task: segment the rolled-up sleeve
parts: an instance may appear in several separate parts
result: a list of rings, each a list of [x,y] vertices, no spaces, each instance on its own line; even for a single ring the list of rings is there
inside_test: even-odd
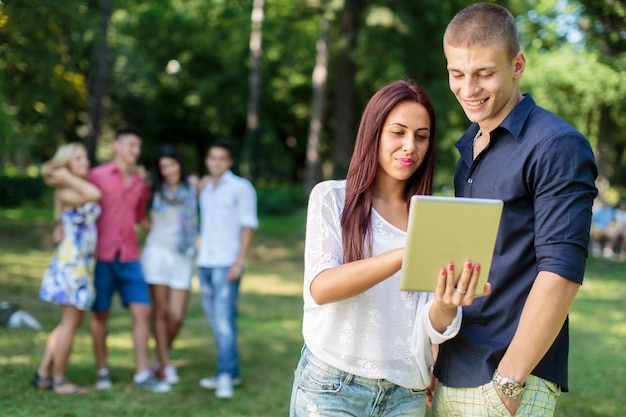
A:
[[[597,193],[594,182],[597,172],[591,148],[583,136],[574,134],[565,134],[545,141],[542,147],[538,149],[538,156],[530,171],[531,177],[529,182],[534,188],[535,242],[538,270],[552,272],[575,282],[582,283],[585,267],[590,228],[592,203]]]

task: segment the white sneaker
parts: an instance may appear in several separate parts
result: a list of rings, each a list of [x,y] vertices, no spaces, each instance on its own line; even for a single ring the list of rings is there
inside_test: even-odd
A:
[[[163,393],[168,392],[172,389],[169,383],[163,381],[159,381],[159,380],[151,374],[142,382],[134,382],[135,387],[148,391],[156,393]]]
[[[217,385],[217,378],[215,377],[206,377],[208,378],[204,378],[200,379],[199,384],[202,388],[209,389],[216,389]],[[234,377],[236,378],[232,378],[232,383],[233,387],[236,387],[242,384],[242,378],[240,377]]]
[[[232,378],[230,374],[224,373],[220,373],[217,378],[216,389],[215,394],[217,398],[231,398],[234,394]]]
[[[96,376],[95,384],[95,389],[100,390],[106,390],[111,388],[112,387],[112,383],[111,378],[109,373],[108,372],[105,374],[101,374],[97,373]]]
[[[177,369],[172,365],[169,365],[164,368],[162,375],[162,380],[170,384],[176,384],[180,382],[180,379],[177,373]]]

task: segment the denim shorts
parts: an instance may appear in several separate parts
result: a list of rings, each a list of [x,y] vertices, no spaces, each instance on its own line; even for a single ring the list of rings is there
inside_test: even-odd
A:
[[[424,416],[426,409],[425,398],[426,390],[407,389],[383,379],[372,379],[358,376],[344,372],[325,363],[314,356],[305,346],[295,374],[290,407],[290,417],[321,416],[376,416],[381,417]]]
[[[115,291],[119,291],[122,302],[125,307],[132,303],[143,304],[150,304],[150,298],[148,286],[145,280],[142,271],[140,261],[122,262],[116,259],[114,262],[97,261],[95,266],[94,277],[95,300],[92,310],[96,312],[101,312],[110,310],[113,296]]]

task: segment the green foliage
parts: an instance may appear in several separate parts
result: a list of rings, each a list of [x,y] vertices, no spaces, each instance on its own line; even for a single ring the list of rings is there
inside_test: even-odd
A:
[[[33,160],[40,160],[50,156],[58,144],[77,138],[75,129],[82,124],[81,119],[88,100],[88,80],[91,63],[89,55],[93,30],[93,14],[90,8],[91,3],[83,0],[69,0],[61,2],[53,0],[21,0],[0,3],[0,70],[5,78],[1,93],[6,100],[5,105],[13,119],[10,155],[25,166]]]
[[[259,181],[256,185],[257,196],[258,200],[258,210],[260,215],[289,215],[296,212],[305,207],[308,199],[308,194],[302,185],[297,185],[270,183]]]
[[[52,203],[52,191],[43,181],[40,177],[18,176],[12,176],[0,175],[0,207],[17,207],[26,204],[42,205],[45,207],[51,207]]]
[[[615,110],[614,118],[619,123],[622,130],[626,128],[626,120],[617,113],[626,97],[626,73],[618,71],[600,60],[596,54],[583,51],[577,51],[570,47],[565,47],[550,54],[538,53],[531,50],[527,55],[527,68],[521,82],[523,90],[531,92],[538,103],[559,115],[587,135],[593,144],[597,143],[597,127],[601,109],[606,106]],[[597,94],[600,90],[603,94]]]
[[[108,36],[110,70],[97,158],[107,159],[108,142],[116,129],[130,124],[142,132],[147,159],[163,143],[175,144],[188,159],[190,171],[203,172],[203,156],[209,143],[217,138],[228,138],[243,148],[246,136],[251,1],[199,0],[115,0]],[[21,0],[0,2],[0,148],[3,164],[25,166],[45,160],[63,142],[82,139],[90,128],[87,113],[91,103],[99,13],[98,2],[91,0]],[[532,58],[522,84],[545,106],[583,130],[594,142],[611,133],[616,139],[605,143],[619,179],[619,167],[626,164],[626,139],[618,133],[624,131],[624,75],[626,71],[625,2],[597,0],[510,0],[502,2],[516,15],[524,51]],[[331,12],[330,57],[326,106],[320,156],[322,168],[332,165],[333,129],[346,121],[335,119],[335,60],[345,40],[338,37],[338,17],[343,1],[276,0],[266,3],[263,25],[263,48],[258,137],[254,148],[255,180],[299,183],[303,181],[311,105],[311,80],[322,12]],[[457,154],[453,144],[469,123],[448,88],[441,39],[446,24],[457,11],[474,2],[467,0],[424,0],[405,2],[386,0],[360,0],[363,9],[355,34],[358,46],[350,53],[356,71],[354,111],[358,116],[375,89],[396,78],[412,78],[424,85],[437,111],[439,139],[437,173],[439,184],[450,183]],[[608,132],[600,128],[599,103],[606,105],[614,126]],[[574,48],[568,43],[578,35]]]
[[[210,142],[219,137],[228,138],[238,143],[242,138],[245,130],[246,94],[249,12],[248,8],[238,4],[226,2],[186,1],[168,1],[148,6],[144,1],[125,1],[125,7],[115,10],[112,19],[111,47],[114,58],[110,94],[119,122],[139,127],[144,137],[147,153],[162,143],[172,143],[184,152],[193,152],[198,155],[192,170],[202,171],[202,157]]]

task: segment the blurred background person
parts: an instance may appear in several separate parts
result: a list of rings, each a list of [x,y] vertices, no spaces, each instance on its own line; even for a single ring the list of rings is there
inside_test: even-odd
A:
[[[152,374],[148,363],[151,305],[149,287],[145,280],[141,266],[136,226],[141,225],[145,227],[147,220],[148,185],[144,178],[144,170],[136,165],[141,152],[141,138],[136,131],[126,129],[117,132],[113,145],[114,159],[91,170],[88,177],[103,193],[100,203],[103,211],[97,223],[99,236],[96,254],[96,264],[94,272],[94,285],[96,293],[90,324],[97,370],[95,385],[96,389],[110,389],[113,383],[107,364],[107,348],[108,320],[114,294],[118,292],[124,307],[129,309],[132,319],[131,329],[135,361],[135,371],[133,378],[135,387],[152,392],[163,393],[171,390],[170,384],[160,380]]]
[[[620,249],[619,259],[622,261],[626,260],[626,200],[621,200],[618,207],[613,210],[614,232],[610,233],[610,237],[603,250],[603,255],[608,258],[612,259],[616,257],[616,244],[619,244],[619,251]]]
[[[601,256],[603,253],[603,245],[608,237],[608,230],[613,220],[613,208],[609,205],[601,198],[597,198],[594,202],[592,210],[592,216],[590,233],[591,233],[592,256],[597,257]]]
[[[84,146],[75,142],[60,146],[53,158],[42,165],[42,174],[45,182],[55,188],[54,198],[55,214],[63,230],[63,237],[44,275],[39,295],[41,299],[61,306],[61,321],[49,335],[41,362],[31,385],[38,389],[50,389],[56,393],[63,394],[88,392],[85,388],[67,380],[66,372],[75,334],[83,320],[85,310],[91,309],[94,299],[93,282],[92,278],[94,254],[97,237],[96,220],[101,212],[97,202],[102,195],[97,187],[86,180],[90,165]]]
[[[161,379],[172,384],[180,382],[176,368],[171,364],[169,355],[174,341],[180,330],[186,309],[194,266],[193,262],[196,251],[196,240],[198,232],[198,219],[196,189],[197,177],[187,176],[180,155],[173,146],[166,145],[160,148],[151,167],[151,185],[152,197],[150,207],[150,228],[141,257],[142,266],[145,278],[150,287],[152,303],[152,325],[156,344],[157,358],[151,368]]]
[[[197,263],[203,309],[214,334],[217,348],[217,370],[214,376],[200,379],[199,385],[207,389],[214,389],[217,398],[231,398],[234,394],[234,387],[242,382],[240,371],[236,321],[240,282],[245,268],[245,261],[255,230],[258,225],[256,192],[250,181],[234,174],[231,170],[233,159],[230,144],[222,140],[217,140],[210,145],[205,160],[209,174],[199,186],[199,197],[201,228]]]

